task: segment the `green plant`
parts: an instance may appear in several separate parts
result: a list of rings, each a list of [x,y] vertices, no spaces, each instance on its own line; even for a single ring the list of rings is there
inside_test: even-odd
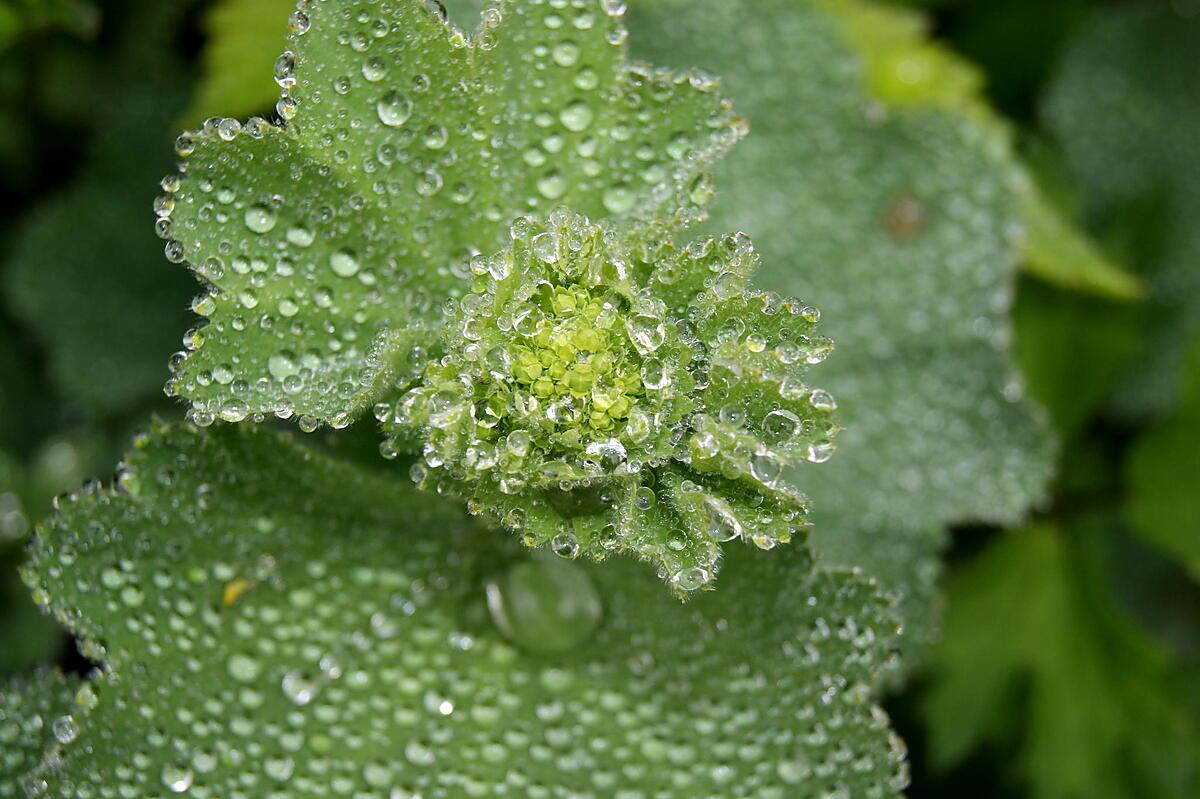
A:
[[[926,706],[936,759],[949,764],[995,734],[1012,684],[1027,675],[1036,692],[1025,774],[1044,796],[1069,796],[1102,782],[1136,785],[1169,753],[1173,770],[1152,782],[1164,792],[1184,785],[1188,722],[1157,690],[1123,691],[1118,666],[1072,671],[1111,652],[1146,683],[1175,680],[1160,649],[1111,610],[1093,559],[1110,535],[1076,519],[1030,524],[951,582],[947,641],[938,649],[937,575],[947,526],[967,521],[1018,525],[1045,491],[1057,450],[1049,421],[1070,444],[1134,351],[1132,336],[1104,340],[1125,354],[1064,388],[1060,361],[1094,348],[1089,313],[1120,320],[1143,287],[1078,230],[1016,153],[1011,130],[985,103],[976,70],[927,38],[920,16],[859,1],[760,0],[753,25],[739,5],[713,0],[634,0],[626,34],[624,0],[462,0],[303,0],[221,0],[206,15],[205,73],[182,116],[199,127],[176,141],[179,163],[153,207],[167,260],[188,266],[204,286],[167,385],[189,422],[150,421],[108,488],[89,483],[38,525],[23,576],[37,604],[65,625],[96,670],[84,680],[43,670],[0,691],[0,796],[455,797],[898,796],[910,780],[905,748],[879,703],[926,656],[938,681]],[[26,227],[5,282],[13,308],[52,355],[52,380],[110,430],[144,410],[154,359],[88,333],[117,299],[61,293],[89,264],[56,258],[53,242],[111,193],[113,218],[126,217],[124,185],[166,120],[179,118],[186,81],[169,51],[177,10],[153,2],[145,51],[130,45],[108,95],[118,107],[78,187]],[[1159,546],[1192,558],[1187,531],[1153,510],[1188,490],[1152,470],[1190,456],[1171,431],[1194,428],[1190,387],[1182,416],[1143,442],[1134,480],[1156,491],[1128,513]],[[1018,342],[1034,403],[1010,363],[1009,311],[1017,268],[1059,288],[1094,294],[1067,305],[1022,288],[1021,335],[1069,318],[1080,334],[1051,349]],[[173,294],[110,222],[80,226],[86,248],[130,255],[131,295]],[[0,475],[0,520],[24,536],[39,472],[14,460]],[[1148,711],[1165,733],[1150,746],[1115,721],[1109,710]],[[279,97],[260,91],[287,12],[287,50],[273,64]],[[1105,770],[1107,752],[1136,749],[1132,775]],[[662,64],[705,64],[723,77],[629,61],[629,51]],[[273,102],[277,122],[206,115],[263,111]],[[148,328],[172,326],[167,300],[157,301]],[[1029,626],[979,637],[996,616]],[[1103,693],[1115,698],[1091,716],[1077,707]],[[131,373],[119,394],[104,384],[114,370]]]

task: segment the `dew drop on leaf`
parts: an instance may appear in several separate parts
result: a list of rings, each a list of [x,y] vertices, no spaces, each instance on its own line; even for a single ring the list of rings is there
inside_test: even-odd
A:
[[[399,127],[405,124],[411,116],[413,108],[413,103],[410,97],[400,92],[393,91],[386,94],[378,101],[376,108],[379,119],[385,125],[392,127]]]
[[[520,648],[533,653],[546,654],[566,652],[587,640],[600,622],[602,610],[599,594],[586,572],[572,562],[554,558],[537,557],[512,565],[505,575],[489,583],[487,587],[487,603],[490,616],[502,634]]]

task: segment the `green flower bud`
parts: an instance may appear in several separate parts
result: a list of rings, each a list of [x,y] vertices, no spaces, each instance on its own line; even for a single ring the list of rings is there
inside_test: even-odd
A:
[[[421,486],[467,498],[469,508],[519,532],[528,546],[547,544],[565,556],[631,552],[656,564],[663,577],[682,593],[711,584],[718,570],[721,543],[737,538],[769,550],[806,530],[808,502],[784,477],[785,470],[799,461],[823,462],[833,453],[833,398],[805,382],[806,370],[829,354],[831,342],[815,335],[816,309],[746,287],[758,258],[744,234],[697,241],[680,250],[671,242],[636,240],[561,208],[544,225],[526,218],[513,225],[509,250],[475,261],[471,292],[449,308],[439,359],[431,363],[383,418],[393,436],[422,441],[422,455],[412,474]]]

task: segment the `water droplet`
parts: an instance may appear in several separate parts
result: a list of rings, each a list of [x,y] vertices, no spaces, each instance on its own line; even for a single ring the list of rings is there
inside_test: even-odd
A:
[[[789,442],[801,425],[801,420],[797,415],[787,409],[777,409],[767,413],[763,420],[762,427],[764,435],[768,443],[775,444]]]
[[[539,654],[564,653],[589,639],[600,622],[602,610],[599,594],[585,570],[571,561],[542,557],[537,557],[512,566],[503,577],[487,584],[487,603],[490,615],[500,632],[522,649]]]
[[[588,105],[581,101],[574,101],[566,106],[560,113],[560,120],[566,129],[573,132],[582,132],[589,127],[595,114]]]
[[[563,41],[556,45],[552,51],[552,57],[555,63],[564,67],[569,67],[576,64],[580,55],[580,49],[578,45],[570,41]]]
[[[376,57],[365,60],[362,66],[363,77],[370,82],[377,82],[383,79],[388,69],[386,63],[382,58]]]
[[[626,321],[626,326],[630,339],[638,351],[643,355],[648,355],[654,352],[665,342],[667,333],[665,325],[660,318],[644,314],[639,314]]]
[[[413,102],[408,96],[402,93],[393,91],[385,95],[378,102],[376,107],[379,118],[382,123],[391,127],[398,127],[404,125],[411,116],[413,108]]]
[[[308,675],[299,671],[289,671],[283,678],[281,682],[281,688],[284,694],[290,701],[299,706],[304,706],[311,702],[318,693],[319,687],[316,681]]]
[[[163,767],[161,774],[162,783],[173,793],[185,793],[192,785],[194,777],[192,771],[187,767],[174,764],[169,764]]]
[[[69,744],[75,740],[79,733],[79,729],[78,725],[73,717],[69,715],[64,715],[55,719],[52,724],[52,732],[55,739],[61,744],[65,745]]]
[[[354,253],[345,249],[334,252],[330,257],[330,265],[335,274],[342,277],[349,277],[353,276],[358,272],[360,267],[358,259]]]
[[[568,184],[565,178],[558,171],[553,171],[539,178],[537,182],[538,191],[547,199],[554,200],[561,198],[566,192],[568,188]]]
[[[246,209],[244,216],[244,220],[247,227],[253,232],[261,234],[271,231],[276,225],[276,215],[272,210],[262,205],[252,205]]]
[[[671,576],[670,581],[672,586],[684,591],[694,591],[711,582],[713,577],[710,571],[698,566],[679,570]]]
[[[231,677],[239,682],[251,682],[261,673],[261,664],[253,658],[245,654],[235,653],[227,660],[227,670]]]
[[[618,185],[607,188],[602,199],[604,207],[611,213],[617,215],[628,213],[633,207],[636,200],[636,194],[630,187],[623,185]]]

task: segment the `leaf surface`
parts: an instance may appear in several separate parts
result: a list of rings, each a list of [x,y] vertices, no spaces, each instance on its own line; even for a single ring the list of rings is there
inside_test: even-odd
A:
[[[804,549],[730,557],[721,590],[685,605],[666,599],[656,578],[628,560],[596,567],[526,554],[459,515],[450,504],[321,456],[262,429],[159,429],[140,442],[115,490],[81,494],[41,529],[28,575],[36,594],[83,639],[85,651],[107,668],[76,742],[42,770],[51,797],[167,794],[319,797],[339,793],[400,796],[618,796],[651,790],[658,796],[897,796],[906,780],[903,751],[872,699],[894,631],[888,608],[870,583],[852,574],[809,570]]]
[[[301,415],[304,428],[325,421],[341,427],[386,393],[438,319],[443,301],[463,291],[471,257],[496,251],[506,244],[508,225],[518,214],[541,214],[560,204],[626,225],[692,223],[711,194],[703,172],[743,131],[710,79],[627,64],[619,5],[596,0],[567,6],[520,0],[490,5],[473,37],[445,22],[436,5],[417,0],[396,0],[384,4],[311,2],[292,15],[289,49],[277,63],[277,80],[286,88],[278,107],[287,123],[216,121],[179,141],[186,168],[159,205],[170,231],[169,258],[188,261],[212,291],[194,306],[209,322],[187,340],[169,388],[192,402],[196,421],[267,414]]]
[[[58,740],[68,739],[78,731],[70,714],[79,684],[78,678],[65,676],[56,671],[43,670],[29,675],[0,682],[0,799],[23,799],[37,795],[39,781],[33,776],[47,748],[55,745]]]

